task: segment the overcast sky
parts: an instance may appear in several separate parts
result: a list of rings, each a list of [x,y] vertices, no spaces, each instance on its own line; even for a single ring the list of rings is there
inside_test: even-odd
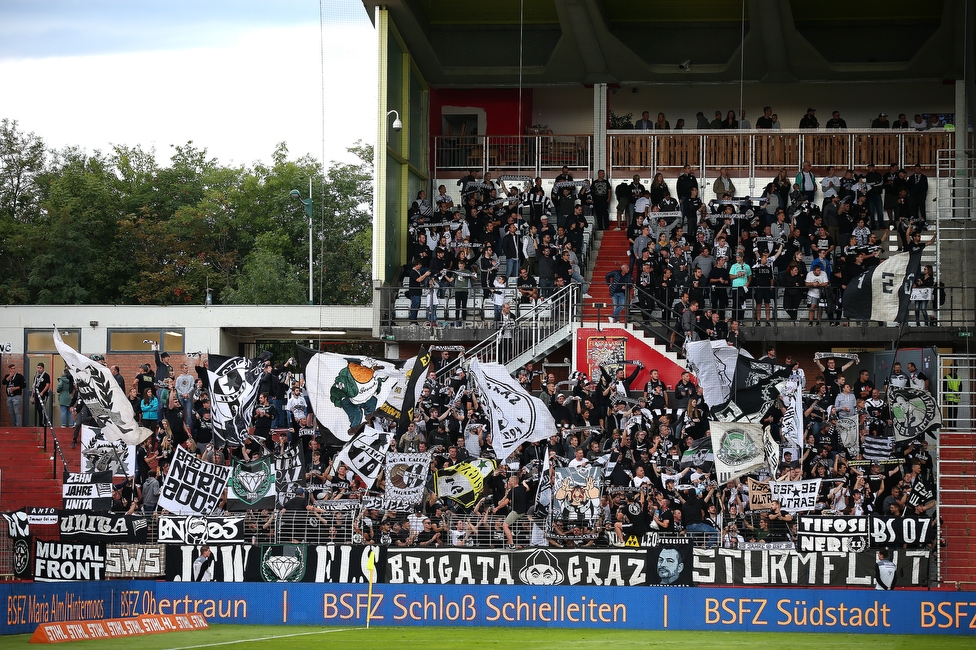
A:
[[[344,150],[358,139],[371,143],[375,140],[376,40],[371,22],[360,0],[322,0],[323,23],[320,40],[320,0],[1,0],[0,13],[0,117],[18,120],[23,130],[36,132],[51,147],[79,145],[90,151],[120,144],[154,148],[161,162],[168,161],[172,145],[191,141],[224,164],[269,161],[276,143],[286,141],[292,158],[308,153],[321,160],[323,144],[321,44],[325,54],[325,159],[353,160]]]

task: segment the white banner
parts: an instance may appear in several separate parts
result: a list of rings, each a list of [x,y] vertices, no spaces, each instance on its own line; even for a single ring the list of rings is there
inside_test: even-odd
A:
[[[92,417],[100,426],[106,439],[110,441],[121,440],[128,444],[137,445],[151,435],[151,430],[140,426],[136,421],[133,409],[123,389],[116,381],[110,370],[105,366],[82,355],[63,342],[56,327],[54,333],[55,346],[68,368],[77,386],[80,399],[87,405]]]
[[[771,499],[780,502],[781,509],[786,512],[801,512],[815,510],[821,483],[821,479],[815,479],[792,482],[782,482],[770,481]]]
[[[387,510],[410,510],[422,500],[429,472],[431,459],[431,453],[389,453],[386,458],[385,474],[386,486],[383,496],[383,508]]]
[[[803,389],[798,380],[789,380],[782,394],[783,400],[787,407],[787,411],[782,420],[782,436],[787,445],[794,450],[793,457],[799,460],[799,450],[803,450],[803,401],[802,397]]]
[[[135,476],[136,466],[136,445],[127,444],[121,440],[110,441],[105,437],[103,429],[82,425],[81,436],[81,472],[95,472],[111,470],[114,476]]]
[[[343,463],[358,476],[363,479],[367,489],[371,488],[383,467],[394,433],[379,430],[367,425],[363,431],[347,442],[336,456],[336,460]]]
[[[490,422],[492,434],[492,447],[498,459],[502,462],[523,443],[544,440],[550,436],[558,434],[554,418],[541,400],[530,395],[508,372],[503,365],[491,363],[483,364],[473,358],[470,365],[470,372],[479,390],[479,395]]]
[[[760,425],[740,422],[710,422],[710,426],[716,474],[719,483],[725,483],[741,476],[757,470],[764,466],[765,458],[763,429]]]
[[[346,443],[355,435],[349,431],[364,423],[367,417],[390,403],[403,405],[409,381],[406,369],[412,369],[416,359],[412,358],[406,361],[394,361],[358,356],[354,357],[330,353],[315,353],[309,360],[305,368],[308,391],[314,413],[318,421],[330,430],[335,437]],[[389,410],[396,410],[398,417],[400,409],[395,406],[389,406]]]
[[[698,378],[698,383],[702,386],[704,399],[707,404],[712,406],[722,404],[729,400],[738,356],[737,350],[723,341],[695,341],[686,343],[686,350],[688,369]]]
[[[208,515],[214,510],[226,487],[231,468],[202,461],[181,447],[177,447],[175,455],[163,483],[158,503],[159,507],[166,510],[171,514],[185,515],[196,514]]]

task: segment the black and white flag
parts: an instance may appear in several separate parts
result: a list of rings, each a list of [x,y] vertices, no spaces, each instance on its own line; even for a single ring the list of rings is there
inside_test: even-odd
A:
[[[182,447],[178,447],[168,472],[164,478],[158,503],[159,507],[168,511],[172,514],[184,515],[197,514],[210,514],[219,502],[226,487],[231,469],[225,466],[212,464],[197,458]]]
[[[714,464],[714,456],[711,438],[706,436],[695,441],[683,454],[681,458],[680,465],[682,469],[693,467],[697,467],[707,472],[711,471]]]
[[[821,483],[821,478],[791,482],[783,481],[770,481],[771,500],[780,502],[782,511],[791,513],[815,510]]]
[[[868,435],[863,438],[863,455],[866,460],[883,461],[890,459],[894,440],[892,437],[885,437]]]
[[[478,393],[490,422],[492,431],[492,447],[498,459],[504,460],[523,443],[544,440],[550,436],[558,434],[554,418],[542,401],[530,395],[508,372],[503,365],[492,363],[482,363],[473,358],[470,365],[471,375],[478,389]]]
[[[760,425],[741,422],[710,422],[712,447],[714,454],[716,475],[719,483],[724,483],[757,470],[764,466],[765,460],[763,429]]]
[[[941,412],[935,399],[929,392],[920,389],[889,386],[886,395],[892,417],[892,424],[895,434],[894,439],[896,443],[923,437],[926,432],[930,434],[942,426]]]
[[[122,440],[109,441],[104,434],[104,429],[82,425],[81,436],[81,466],[82,472],[90,472],[111,471],[114,476],[135,476],[136,464],[136,446],[126,443]]]
[[[212,354],[208,355],[208,368],[197,367],[198,376],[208,385],[211,398],[211,412],[213,427],[214,446],[218,448],[242,446],[242,441],[252,420],[254,407],[257,399],[257,387],[263,372],[264,360],[269,357],[268,353],[264,353],[256,359],[249,359],[242,357],[229,357]]]
[[[856,459],[860,451],[860,442],[857,417],[846,417],[837,419],[836,427],[837,435],[839,440],[847,452],[849,459]]]
[[[110,441],[121,440],[128,444],[138,445],[153,433],[148,429],[140,426],[136,420],[133,408],[123,388],[119,386],[111,372],[107,367],[80,354],[64,342],[56,327],[53,335],[56,348],[69,370],[77,387],[79,397],[88,407],[92,417],[102,430],[105,438]]]
[[[304,487],[306,483],[306,471],[304,454],[299,446],[291,446],[283,454],[275,456],[275,479],[279,505],[282,505],[295,496],[298,488]]]
[[[342,448],[336,456],[336,461],[344,464],[358,476],[363,479],[367,489],[371,488],[383,468],[386,456],[390,448],[390,443],[394,433],[385,431],[366,425],[362,432],[350,439]]]
[[[731,395],[731,389],[735,373],[738,354],[736,348],[730,346],[724,341],[706,341],[687,342],[685,348],[688,370],[694,374],[702,388],[705,403],[711,405],[723,404],[729,400]]]
[[[70,473],[65,477],[63,485],[63,509],[70,510],[107,511],[112,508],[112,471],[93,473]]]
[[[265,456],[259,459],[243,462],[234,459],[230,475],[227,480],[228,495],[227,502],[227,510],[233,511],[273,509],[276,505],[277,497],[275,478],[276,474],[273,458],[269,456]]]
[[[30,529],[28,515],[26,511],[21,510],[16,512],[0,514],[6,522],[8,527],[8,536],[12,538],[25,538],[30,536]]]
[[[401,511],[410,510],[422,500],[429,472],[432,454],[428,452],[422,453],[391,453],[387,454],[385,470],[386,486],[383,496],[383,508],[387,510],[397,510]]]
[[[921,252],[913,253],[898,253],[862,274],[848,284],[843,297],[844,315],[848,318],[862,321],[903,322],[907,321],[913,285],[920,271]]]

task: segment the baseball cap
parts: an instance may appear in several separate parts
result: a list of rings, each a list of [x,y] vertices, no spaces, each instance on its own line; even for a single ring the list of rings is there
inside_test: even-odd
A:
[[[888,115],[887,113],[883,112],[882,111],[879,115],[879,117],[887,117]]]
[[[808,107],[807,112],[816,112],[816,109],[814,108],[809,108]]]

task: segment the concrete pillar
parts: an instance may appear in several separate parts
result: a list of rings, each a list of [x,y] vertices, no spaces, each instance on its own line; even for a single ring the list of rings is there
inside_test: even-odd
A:
[[[593,136],[591,177],[595,178],[599,169],[607,169],[608,162],[607,155],[607,83],[595,83],[593,87]]]

